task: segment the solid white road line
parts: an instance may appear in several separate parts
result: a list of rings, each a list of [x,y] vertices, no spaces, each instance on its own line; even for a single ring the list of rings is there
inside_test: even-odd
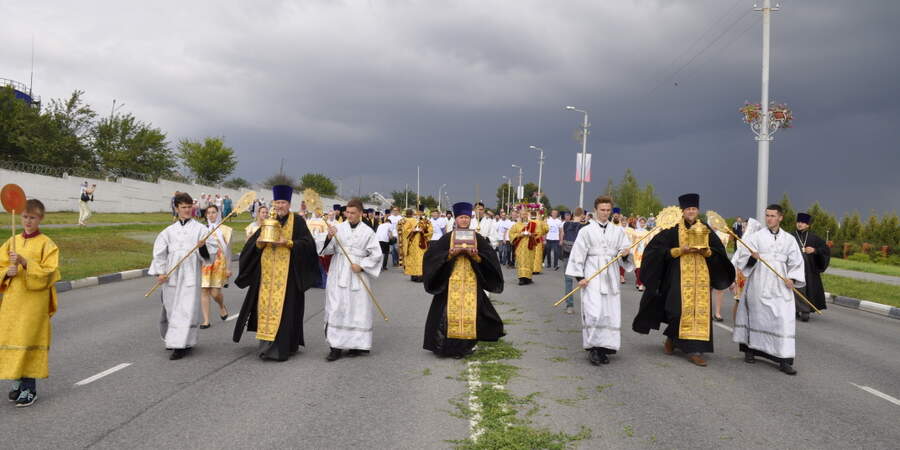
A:
[[[467,364],[467,381],[469,394],[468,398],[469,408],[471,415],[469,420],[470,434],[472,440],[476,441],[483,431],[479,425],[481,421],[481,405],[475,393],[477,389],[481,388],[479,362],[477,361],[469,361]]]
[[[234,314],[230,316],[225,320],[227,321],[231,321],[235,319],[240,315],[238,314]]]
[[[733,333],[733,328],[723,324],[716,322],[715,321],[714,325]]]
[[[851,384],[867,392],[890,402],[900,407],[900,400],[887,394],[881,392],[873,388],[866,386],[862,386],[851,382]]]
[[[75,383],[76,386],[81,386],[86,385],[111,374],[123,369],[133,364],[131,363],[123,363],[104,371]]]

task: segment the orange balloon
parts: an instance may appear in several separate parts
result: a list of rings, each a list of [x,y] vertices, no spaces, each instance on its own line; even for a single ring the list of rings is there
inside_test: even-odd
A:
[[[4,209],[9,212],[21,213],[24,209],[26,201],[26,197],[22,188],[15,184],[7,184],[0,191],[0,200]]]

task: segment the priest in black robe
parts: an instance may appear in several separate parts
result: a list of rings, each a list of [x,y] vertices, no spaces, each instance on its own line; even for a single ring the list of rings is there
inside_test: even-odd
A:
[[[702,353],[713,353],[713,340],[710,289],[723,290],[728,288],[735,280],[735,270],[728,257],[725,248],[716,234],[707,224],[699,220],[699,194],[686,194],[679,197],[679,204],[683,211],[683,217],[676,227],[660,231],[648,244],[643,255],[640,277],[646,289],[641,299],[639,311],[633,322],[633,330],[642,334],[649,334],[650,329],[659,329],[661,323],[669,324],[663,334],[667,337],[664,346],[665,353],[672,354],[676,348],[687,354],[691,362],[699,366],[707,366]]]
[[[798,289],[820,310],[827,309],[824,287],[821,277],[821,273],[825,272],[830,262],[830,249],[824,240],[810,231],[810,227],[813,218],[807,213],[802,212],[797,214],[796,230],[793,234],[799,246],[804,260],[805,276],[806,285]],[[797,313],[801,321],[808,322],[812,308],[795,293],[795,300]]]
[[[284,361],[299,350],[299,346],[305,345],[303,337],[303,320],[305,305],[305,291],[320,282],[320,272],[315,242],[303,217],[290,211],[290,203],[293,190],[290,186],[278,185],[273,187],[273,209],[276,213],[281,238],[275,243],[258,242],[262,228],[254,233],[247,241],[240,254],[239,273],[234,283],[241,288],[248,288],[233,334],[233,342],[239,342],[244,331],[254,331],[259,342],[259,355],[261,359]]]
[[[453,206],[455,221],[454,231],[443,236],[438,241],[432,241],[424,256],[423,267],[423,279],[425,290],[434,296],[426,320],[423,348],[441,356],[460,358],[472,353],[477,341],[496,341],[505,335],[502,321],[485,292],[501,293],[505,284],[499,260],[489,241],[469,228],[473,206],[469,203],[458,203]]]

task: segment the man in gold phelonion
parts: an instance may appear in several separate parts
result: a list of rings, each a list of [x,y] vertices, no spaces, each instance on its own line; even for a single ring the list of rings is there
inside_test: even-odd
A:
[[[644,253],[641,270],[641,278],[646,288],[641,300],[639,311],[633,322],[633,330],[642,334],[648,334],[650,329],[659,329],[661,323],[667,323],[664,352],[671,355],[676,348],[689,355],[690,361],[699,366],[708,365],[702,354],[713,352],[711,305],[710,288],[721,290],[728,288],[735,279],[735,271],[720,240],[707,224],[699,220],[699,194],[686,194],[679,197],[679,203],[684,216],[677,226],[662,231],[651,240]]]
[[[497,256],[487,239],[469,228],[472,215],[472,204],[462,202],[453,205],[455,231],[445,234],[428,248],[424,258],[424,286],[426,291],[434,296],[427,316],[423,347],[438,355],[460,358],[472,353],[477,341],[496,341],[505,334],[502,321],[485,292],[501,293],[504,285],[502,270]]]
[[[305,303],[304,292],[321,281],[315,241],[303,217],[290,211],[293,188],[285,185],[275,185],[273,189],[273,210],[269,220],[247,240],[240,254],[239,273],[234,283],[241,288],[249,288],[234,330],[233,340],[238,343],[244,331],[256,331],[256,337],[259,341],[259,358],[285,361],[303,345],[303,319]]]
[[[418,282],[422,282],[423,268],[423,259],[430,242],[434,231],[431,221],[424,217],[424,205],[419,205],[417,209],[417,213],[416,217],[404,220],[402,232],[403,238],[404,254],[403,258],[404,264],[404,274],[411,276],[411,281]]]

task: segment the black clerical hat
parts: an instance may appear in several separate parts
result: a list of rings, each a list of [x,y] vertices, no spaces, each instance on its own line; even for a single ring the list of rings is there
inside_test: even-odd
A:
[[[796,222],[800,222],[808,224],[811,224],[812,220],[812,218],[809,214],[804,212],[799,212],[797,216]]]
[[[695,193],[688,193],[678,197],[679,205],[681,209],[685,209],[690,207],[694,207],[699,208],[699,194]]]

